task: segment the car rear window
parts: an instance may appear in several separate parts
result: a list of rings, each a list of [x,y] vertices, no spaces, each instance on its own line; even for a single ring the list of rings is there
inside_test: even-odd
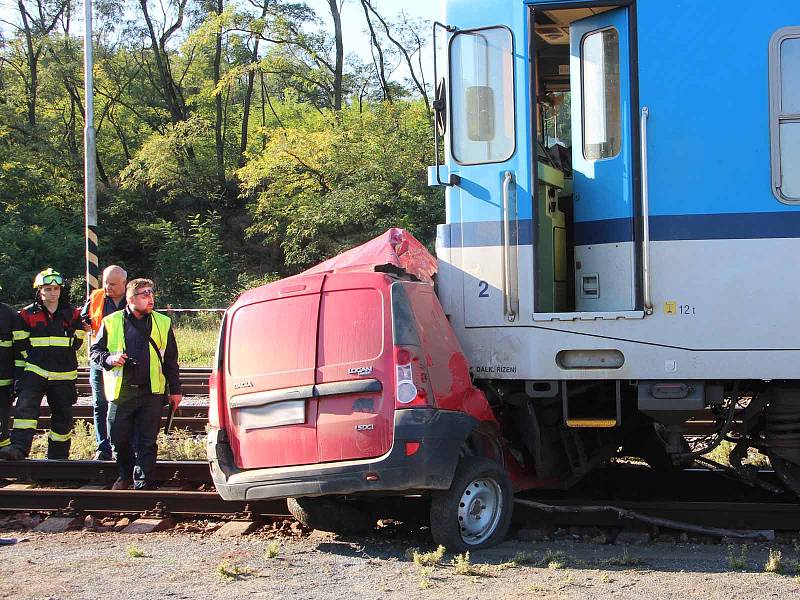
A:
[[[234,313],[230,333],[229,373],[233,376],[250,376],[314,368],[318,295],[312,294],[271,300],[242,307]]]
[[[378,290],[365,288],[324,292],[322,296],[320,312],[320,333],[318,363],[319,367],[356,362],[375,359],[382,354],[384,343],[383,297]]]

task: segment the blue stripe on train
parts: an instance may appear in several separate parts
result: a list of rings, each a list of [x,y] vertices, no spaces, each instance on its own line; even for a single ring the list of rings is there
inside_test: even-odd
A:
[[[800,238],[800,212],[778,212],[684,215],[662,215],[650,217],[650,233],[652,241],[739,239]],[[439,229],[439,243],[445,247],[479,247],[500,246],[502,239],[502,221],[481,221],[441,225]],[[588,222],[575,223],[575,241],[577,245],[599,244],[632,241],[633,237],[630,219],[611,219]],[[529,219],[519,220],[519,245],[529,245],[533,243],[533,222]]]

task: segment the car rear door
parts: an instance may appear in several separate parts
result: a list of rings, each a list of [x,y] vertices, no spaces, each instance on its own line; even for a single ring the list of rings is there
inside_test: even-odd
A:
[[[236,465],[244,469],[261,468],[316,463],[318,459],[316,432],[317,418],[317,400],[314,395],[317,330],[321,288],[325,275],[313,275],[269,285],[252,301],[234,307],[229,316],[225,389],[228,409],[228,433]]]
[[[390,277],[375,273],[337,273],[326,278],[320,299],[316,386],[317,402],[317,443],[320,462],[364,459],[379,456],[389,451],[393,442],[394,384],[389,289]]]

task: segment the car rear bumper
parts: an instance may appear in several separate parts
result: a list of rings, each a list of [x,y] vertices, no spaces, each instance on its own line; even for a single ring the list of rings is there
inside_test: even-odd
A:
[[[232,452],[224,430],[209,431],[207,448],[212,477],[218,493],[226,500],[243,500],[276,499],[297,496],[316,496],[350,494],[369,492],[410,492],[435,489],[446,489],[450,486],[464,441],[478,423],[476,419],[463,412],[416,408],[395,411],[393,447],[387,454],[372,459],[259,469],[241,470],[234,465]],[[420,442],[419,450],[409,457],[406,453],[406,442]],[[371,480],[365,479],[368,473]]]

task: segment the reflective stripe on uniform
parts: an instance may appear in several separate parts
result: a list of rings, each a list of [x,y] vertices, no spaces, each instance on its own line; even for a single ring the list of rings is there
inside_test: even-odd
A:
[[[50,336],[48,337],[30,337],[30,342],[32,347],[50,347],[54,346],[63,347],[69,347],[71,344],[71,337],[55,336]]]
[[[14,363],[16,367],[25,368],[27,364],[28,363],[24,360],[20,360],[18,359],[14,361]]]
[[[11,441],[10,438],[5,438],[7,439],[0,440],[0,448],[10,445]]]
[[[30,338],[30,332],[22,330],[14,330],[13,333],[13,337],[14,341],[19,341]]]
[[[11,379],[0,379],[0,387],[7,386],[11,385],[13,382],[13,380]]]
[[[12,347],[13,341],[11,340],[0,340],[0,347]]]
[[[51,430],[48,435],[49,439],[56,442],[65,442],[71,440],[71,432],[64,434],[59,434]]]
[[[69,381],[77,379],[77,370],[66,372],[57,372],[47,371],[31,363],[26,363],[25,371],[32,372],[46,379],[53,381]]]
[[[23,419],[15,418],[13,424],[13,429],[37,429],[38,419]]]

